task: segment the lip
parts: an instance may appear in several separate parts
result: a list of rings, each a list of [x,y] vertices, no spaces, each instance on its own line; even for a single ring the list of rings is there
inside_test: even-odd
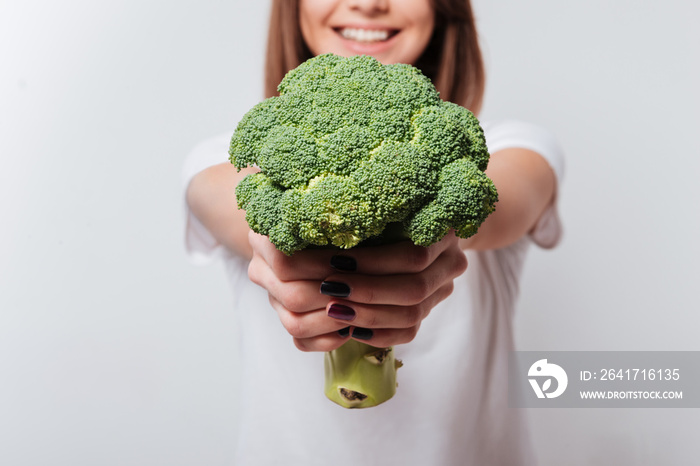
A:
[[[391,48],[396,41],[396,38],[401,34],[401,29],[380,25],[356,24],[349,24],[340,26],[332,27],[333,30],[343,46],[354,54],[359,54],[372,55],[381,53]],[[386,41],[370,42],[358,42],[351,39],[344,38],[340,33],[341,30],[346,28],[372,30],[385,30],[389,31],[389,37]]]

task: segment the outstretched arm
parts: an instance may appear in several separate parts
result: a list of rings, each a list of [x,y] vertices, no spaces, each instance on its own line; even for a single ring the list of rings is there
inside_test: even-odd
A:
[[[221,244],[233,253],[247,259],[252,258],[252,249],[248,240],[249,227],[245,219],[245,212],[237,208],[235,192],[235,187],[245,176],[259,170],[252,168],[242,169],[239,173],[234,166],[227,162],[209,167],[193,177],[187,189],[186,198],[187,203],[192,212],[214,237]]]
[[[554,199],[556,184],[554,172],[545,159],[535,151],[519,148],[509,148],[492,154],[486,173],[493,181],[498,191],[499,199],[495,210],[480,227],[477,234],[467,239],[460,240],[460,246],[464,249],[484,250],[501,248],[513,243],[531,230],[547,207]]]
[[[478,234],[466,240],[451,235],[429,248],[418,247],[407,242],[375,248],[357,248],[346,251],[314,250],[300,251],[291,258],[282,254],[264,237],[249,233],[244,213],[236,208],[234,185],[254,169],[238,170],[226,163],[208,168],[194,177],[187,190],[187,201],[193,213],[222,245],[245,258],[253,258],[249,268],[250,279],[267,289],[272,306],[300,349],[307,351],[327,351],[341,345],[348,337],[367,341],[372,344],[386,346],[410,341],[415,335],[421,322],[435,305],[451,293],[454,279],[466,269],[466,260],[460,248],[491,249],[505,246],[514,242],[532,229],[539,217],[553,199],[556,181],[554,173],[547,162],[536,152],[523,149],[506,149],[493,154],[487,173],[497,186],[500,200],[495,211],[481,227]],[[331,267],[331,257],[336,254],[352,257],[357,265],[354,273],[340,274]],[[349,294],[333,297],[319,294],[319,284],[323,281],[343,285]],[[365,329],[363,334],[341,334],[337,330],[348,327]]]

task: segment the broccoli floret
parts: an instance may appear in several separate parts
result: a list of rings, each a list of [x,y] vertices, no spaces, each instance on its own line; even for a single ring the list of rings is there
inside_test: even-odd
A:
[[[268,236],[276,247],[287,254],[312,246],[353,247],[399,225],[404,235],[418,245],[427,246],[438,241],[452,228],[461,237],[471,237],[494,208],[498,192],[484,173],[489,157],[482,128],[474,115],[463,107],[441,100],[431,81],[416,68],[403,64],[383,65],[372,57],[358,56],[347,58],[327,54],[310,59],[288,73],[278,87],[280,95],[261,102],[244,116],[231,139],[230,160],[238,168],[255,165],[262,171],[244,179],[237,188],[238,207],[246,210],[246,218],[252,230]]]

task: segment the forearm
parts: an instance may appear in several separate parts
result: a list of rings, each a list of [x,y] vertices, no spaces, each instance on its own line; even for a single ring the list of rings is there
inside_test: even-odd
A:
[[[493,181],[498,191],[499,197],[495,210],[482,225],[476,235],[460,241],[460,246],[464,249],[484,250],[501,248],[513,243],[531,230],[541,215],[553,199],[556,187],[554,172],[544,158],[535,152],[525,149],[514,148],[497,152],[492,156],[486,173]]]
[[[248,240],[248,234],[249,228],[245,219],[245,212],[237,208],[235,188],[239,181],[249,174],[257,170],[250,168],[238,172],[234,166],[228,163],[223,163],[208,168],[197,174],[191,181],[187,189],[186,200],[190,209],[195,216],[209,231],[219,243],[235,254],[248,259],[252,258],[252,250]]]

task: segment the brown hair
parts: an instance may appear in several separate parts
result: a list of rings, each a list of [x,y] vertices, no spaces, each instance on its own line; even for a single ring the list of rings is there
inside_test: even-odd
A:
[[[442,98],[464,106],[477,113],[481,107],[485,84],[485,71],[470,0],[431,0],[435,13],[435,31],[426,49],[415,64],[433,81]],[[299,0],[273,0],[269,27],[265,73],[265,97],[277,95],[277,86],[287,72],[313,56],[304,42],[299,23]]]

